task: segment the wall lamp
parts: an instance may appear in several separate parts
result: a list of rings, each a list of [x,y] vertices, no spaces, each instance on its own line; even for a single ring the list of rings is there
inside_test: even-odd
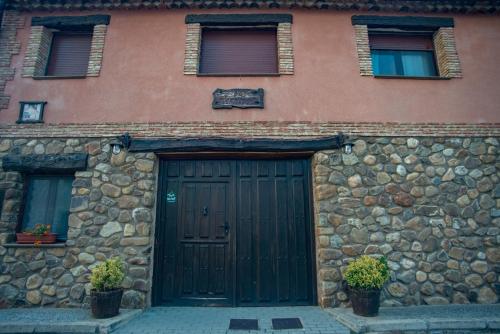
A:
[[[111,147],[112,149],[112,153],[116,155],[120,153],[123,148],[128,149],[130,146],[132,139],[128,132],[122,135],[117,137],[110,142]]]
[[[346,154],[350,154],[352,153],[352,149],[354,145],[354,143],[349,136],[345,135],[341,132],[339,132],[338,137],[338,146],[341,147],[342,147],[344,153]]]

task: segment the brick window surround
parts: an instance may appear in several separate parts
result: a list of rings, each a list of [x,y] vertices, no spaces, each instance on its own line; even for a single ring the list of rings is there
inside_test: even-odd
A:
[[[24,59],[22,73],[22,77],[46,77],[46,68],[50,53],[53,33],[59,31],[67,29],[78,30],[79,28],[92,30],[92,40],[86,76],[99,76],[102,64],[105,37],[110,20],[110,15],[91,15],[89,16],[62,16],[34,17],[32,18],[30,35],[26,52]]]
[[[186,33],[185,50],[184,75],[197,75],[199,67],[202,31],[203,27],[217,26],[234,27],[239,27],[243,26],[250,27],[262,27],[277,26],[278,72],[281,75],[290,75],[294,73],[294,62],[292,36],[292,15],[288,14],[203,14],[201,15],[187,15],[185,21],[187,28]]]
[[[408,32],[425,30],[433,32],[433,40],[436,63],[440,77],[445,79],[462,77],[462,72],[455,41],[454,34],[454,22],[452,18],[432,17],[394,16],[356,15],[352,17],[352,23],[354,31],[361,76],[373,76],[371,53],[369,39],[369,30],[377,28],[402,29]]]

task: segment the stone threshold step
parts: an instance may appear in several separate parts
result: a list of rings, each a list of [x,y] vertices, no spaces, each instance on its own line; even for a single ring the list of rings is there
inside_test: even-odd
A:
[[[126,323],[140,314],[143,310],[133,310],[121,309],[119,315],[115,317],[106,319],[96,319],[92,317],[88,309],[39,308],[19,308],[13,309],[0,310],[0,334],[27,334],[25,333],[49,334],[109,334],[118,327]]]
[[[364,317],[353,314],[352,309],[340,308],[326,309],[336,320],[351,330],[351,333],[364,334],[373,334],[396,333],[400,334],[427,333],[431,334],[450,333],[500,333],[500,304],[493,305],[430,305],[399,307],[384,307],[380,308],[379,316],[375,317]]]

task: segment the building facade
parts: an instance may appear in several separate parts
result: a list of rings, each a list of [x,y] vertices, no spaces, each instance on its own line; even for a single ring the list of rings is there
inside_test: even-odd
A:
[[[44,305],[78,307],[88,303],[90,269],[104,259],[119,255],[127,265],[122,306],[137,308],[159,305],[222,305],[233,306],[296,305],[348,306],[342,273],[349,261],[363,254],[387,257],[392,276],[382,292],[384,305],[407,305],[460,303],[498,303],[500,292],[500,101],[499,88],[500,25],[498,4],[490,1],[324,1],[320,2],[208,1],[33,1],[9,0],[4,4],[0,42],[0,204],[0,307]],[[54,244],[18,244],[15,233],[33,229],[36,224],[48,224],[58,237]]]

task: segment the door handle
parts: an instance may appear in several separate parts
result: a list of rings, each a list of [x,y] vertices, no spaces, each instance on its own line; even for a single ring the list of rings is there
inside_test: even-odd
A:
[[[207,216],[208,214],[208,208],[209,207],[205,206],[202,208],[202,212],[203,216]]]
[[[224,228],[224,232],[226,236],[227,235],[229,234],[230,226],[228,222],[225,222],[224,225],[219,225],[219,227],[223,227]]]

